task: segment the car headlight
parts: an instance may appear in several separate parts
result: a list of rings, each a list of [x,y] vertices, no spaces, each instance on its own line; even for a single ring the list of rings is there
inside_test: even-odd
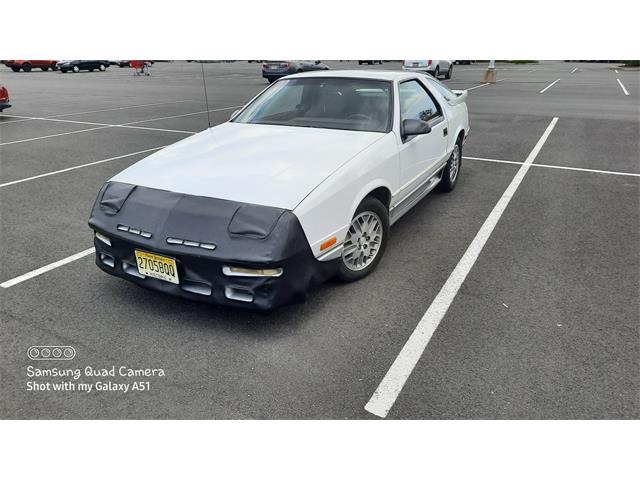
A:
[[[232,234],[264,239],[273,231],[278,220],[286,210],[273,207],[269,207],[256,205],[243,205],[236,210],[228,226],[228,231]]]
[[[110,215],[114,215],[118,213],[131,193],[137,186],[128,184],[115,182],[109,182],[102,195],[100,202],[101,209]]]
[[[229,266],[224,266],[223,271],[224,275],[228,276],[247,277],[277,277],[281,276],[283,272],[283,268],[254,269],[241,267]]]
[[[95,233],[95,237],[102,242],[108,245],[109,246],[111,246],[111,242],[109,238],[99,232],[96,231]]]

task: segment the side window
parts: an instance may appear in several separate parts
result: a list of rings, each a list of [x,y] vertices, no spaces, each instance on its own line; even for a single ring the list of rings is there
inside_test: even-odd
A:
[[[451,91],[448,87],[438,80],[427,76],[427,78],[430,84],[434,86],[445,99],[449,102],[455,99],[457,95]]]
[[[399,97],[401,121],[408,119],[415,119],[424,121],[428,121],[440,116],[441,112],[438,106],[427,92],[424,87],[421,86],[417,80],[410,80],[399,85]]]

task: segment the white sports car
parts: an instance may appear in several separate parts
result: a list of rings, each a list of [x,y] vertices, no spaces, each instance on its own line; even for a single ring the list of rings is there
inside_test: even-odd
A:
[[[335,276],[345,281],[355,281],[370,273],[379,263],[389,237],[389,227],[436,186],[447,192],[455,187],[461,168],[462,148],[469,131],[466,91],[452,91],[431,76],[410,72],[355,71],[297,73],[277,81],[232,115],[231,120],[181,141],[147,157],[112,178],[100,190],[88,223],[95,232],[96,263],[102,270],[148,288],[186,298],[267,311],[288,303],[303,301],[310,286]]]

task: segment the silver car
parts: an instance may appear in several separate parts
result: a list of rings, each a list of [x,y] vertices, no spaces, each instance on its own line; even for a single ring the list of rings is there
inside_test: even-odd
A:
[[[447,79],[452,78],[453,62],[449,60],[405,60],[402,68],[405,71],[427,73],[437,78],[442,75]]]

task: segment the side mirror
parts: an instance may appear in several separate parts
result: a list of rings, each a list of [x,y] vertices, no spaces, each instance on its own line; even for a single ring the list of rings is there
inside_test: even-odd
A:
[[[413,119],[405,119],[402,124],[402,136],[405,138],[411,136],[427,134],[431,132],[431,128],[428,123],[421,120]]]
[[[237,110],[236,110],[231,114],[230,119],[231,121],[240,111],[240,109],[239,109]]]

